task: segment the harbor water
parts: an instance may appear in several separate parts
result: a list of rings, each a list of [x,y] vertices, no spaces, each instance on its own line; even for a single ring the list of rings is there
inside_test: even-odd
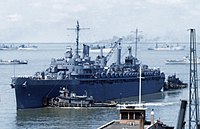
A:
[[[65,48],[68,46],[74,46],[74,43],[36,43],[31,45],[38,45],[38,50],[20,50],[4,51],[0,51],[1,59],[6,60],[18,59],[21,60],[28,60],[28,64],[20,65],[0,65],[0,129],[34,129],[38,128],[45,129],[95,129],[108,122],[112,120],[119,119],[119,111],[114,108],[44,108],[34,109],[16,110],[15,92],[10,85],[11,81],[11,77],[16,76],[29,76],[34,74],[35,72],[45,70],[49,65],[52,58],[63,58],[64,56]],[[151,68],[155,67],[159,67],[161,71],[165,72],[166,76],[174,74],[178,77],[183,81],[187,83],[189,82],[189,65],[166,65],[164,60],[171,59],[181,59],[185,56],[189,55],[189,43],[183,43],[178,45],[185,45],[186,49],[183,51],[154,51],[146,50],[150,47],[154,47],[156,45],[152,43],[139,43],[138,46],[138,51],[137,55],[139,60],[142,61],[142,64],[147,64]],[[188,99],[188,88],[176,90],[162,92],[152,95],[143,97],[142,100],[147,103],[147,113],[146,115],[147,119],[150,119],[150,114],[152,108],[155,112],[155,119],[159,119],[163,122],[171,126],[176,126],[178,114],[180,106],[180,100]],[[122,58],[126,56],[127,49],[126,49],[129,44],[124,44],[122,51]],[[99,53],[91,53],[93,59]],[[197,45],[198,56],[200,56],[199,51],[200,45]],[[114,55],[110,60],[110,62],[114,61],[116,57]],[[129,99],[129,101],[134,101],[138,98],[132,98],[134,99]],[[188,122],[188,115],[186,115],[186,125]],[[136,45],[132,44],[133,48]]]

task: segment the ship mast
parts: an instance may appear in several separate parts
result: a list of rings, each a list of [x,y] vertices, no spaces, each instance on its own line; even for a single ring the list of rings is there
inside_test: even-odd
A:
[[[76,28],[66,28],[69,30],[75,30],[76,32],[76,47],[75,54],[75,58],[79,58],[79,31],[81,30],[88,29],[90,28],[80,28],[79,22],[77,19],[77,23]]]
[[[79,46],[78,48],[79,42],[79,30],[80,32],[79,22],[77,20],[76,32],[77,32],[76,43],[76,56],[77,58],[79,54],[78,51]]]
[[[135,50],[135,58],[137,58],[137,49],[138,37],[138,29],[136,29],[136,35],[135,39],[136,37]]]
[[[135,41],[136,39],[135,44],[135,58],[137,58],[137,46],[138,42],[141,37],[138,36],[138,33],[141,33],[143,31],[138,31],[137,27],[136,30],[137,31],[130,31],[136,34],[135,37]]]

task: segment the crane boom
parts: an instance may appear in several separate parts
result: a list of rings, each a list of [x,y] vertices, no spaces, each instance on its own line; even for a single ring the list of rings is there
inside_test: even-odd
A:
[[[117,47],[118,43],[119,45],[120,43],[122,39],[123,38],[119,38],[118,41],[114,42],[114,44],[111,48],[111,49],[107,55],[106,56],[106,63],[107,63],[114,52],[116,47]]]

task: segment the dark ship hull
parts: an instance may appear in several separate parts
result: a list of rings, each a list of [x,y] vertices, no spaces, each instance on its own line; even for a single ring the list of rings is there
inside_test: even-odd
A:
[[[47,106],[49,98],[50,99],[59,96],[59,91],[61,87],[67,87],[68,91],[70,92],[74,92],[79,95],[83,95],[87,90],[87,95],[89,96],[93,96],[94,100],[97,102],[103,102],[116,99],[125,98],[133,96],[138,96],[138,87],[139,79],[136,77],[132,77],[130,78],[111,78],[99,79],[77,80],[35,80],[28,78],[17,78],[15,81],[15,88],[17,105],[17,109],[32,108],[37,108]],[[164,84],[164,77],[163,77],[157,76],[159,77],[145,77],[145,78],[142,82],[142,95],[155,93],[160,91]]]

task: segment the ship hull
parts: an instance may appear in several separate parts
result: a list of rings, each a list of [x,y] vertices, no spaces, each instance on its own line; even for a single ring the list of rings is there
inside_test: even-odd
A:
[[[17,109],[34,108],[38,108],[43,107],[48,105],[48,100],[52,98],[56,98],[59,94],[60,88],[66,87],[67,88],[69,92],[73,92],[77,94],[78,95],[82,95],[87,94],[87,96],[93,96],[95,102],[102,102],[109,101],[117,99],[130,97],[134,96],[138,96],[139,84],[139,80],[137,77],[133,78],[117,78],[93,79],[71,80],[35,80],[30,78],[18,77],[20,78],[13,79],[14,88],[15,88],[16,97]],[[158,92],[161,90],[164,84],[164,78],[158,77],[146,77],[146,78],[142,80],[142,95],[151,94]]]

